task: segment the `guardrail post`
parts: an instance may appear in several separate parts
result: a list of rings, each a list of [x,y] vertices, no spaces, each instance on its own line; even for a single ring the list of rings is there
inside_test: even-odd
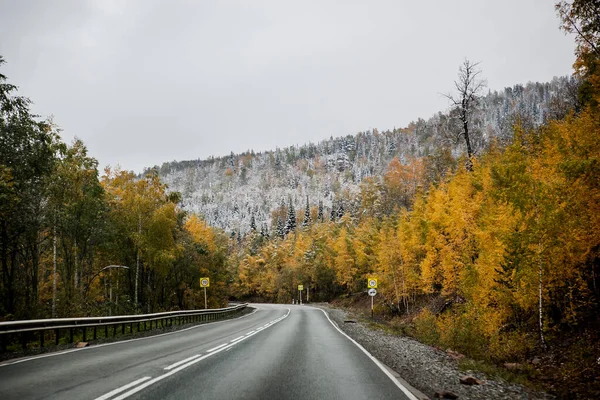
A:
[[[55,345],[57,346],[59,345],[60,337],[59,333],[59,329],[55,329]]]
[[[83,327],[82,330],[82,340],[83,342],[87,342],[87,327]]]
[[[44,336],[45,332],[46,331],[42,330],[38,333],[40,333],[40,347],[43,348],[44,346]]]
[[[73,328],[69,328],[69,343],[73,343],[74,339],[74,332]]]
[[[97,326],[94,326],[93,331],[93,339],[94,341],[97,340]]]

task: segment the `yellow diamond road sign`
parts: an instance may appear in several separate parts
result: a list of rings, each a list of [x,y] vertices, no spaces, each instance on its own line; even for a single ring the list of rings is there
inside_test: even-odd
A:
[[[298,290],[300,291],[304,290],[304,289],[303,285],[298,285]]]
[[[368,278],[368,288],[373,288],[373,289],[377,288],[377,282],[378,284],[377,278]]]
[[[209,287],[210,285],[210,281],[208,277],[203,277],[205,278],[200,278],[200,287]]]

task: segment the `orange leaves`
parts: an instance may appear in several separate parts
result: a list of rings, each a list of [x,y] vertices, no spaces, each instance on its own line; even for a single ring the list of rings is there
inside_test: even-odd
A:
[[[345,286],[351,286],[355,279],[357,274],[356,255],[353,247],[352,240],[349,236],[345,228],[342,228],[339,233],[337,239],[332,244],[332,248],[335,254],[334,261],[334,267],[338,283]]]
[[[411,205],[415,195],[424,182],[424,165],[421,159],[416,158],[410,159],[408,164],[404,165],[395,157],[387,167],[387,171],[384,176],[384,180],[387,197],[386,206],[388,213],[396,208],[405,207],[407,208]]]
[[[514,143],[503,149],[494,148],[475,161],[471,172],[461,168],[425,192],[419,188],[423,173],[421,160],[412,160],[405,166],[398,159],[391,162],[381,184],[374,179],[365,180],[361,186],[359,216],[346,215],[339,223],[318,224],[274,244],[263,246],[260,255],[261,263],[247,259],[243,268],[257,268],[273,284],[268,287],[253,286],[265,294],[293,290],[293,282],[329,286],[329,298],[341,293],[355,293],[365,289],[364,278],[371,272],[379,277],[381,298],[396,305],[396,310],[409,310],[418,295],[435,293],[459,302],[456,320],[446,322],[460,330],[461,321],[472,322],[477,335],[489,343],[501,344],[500,331],[517,326],[524,330],[513,336],[537,331],[540,287],[543,295],[542,311],[546,316],[551,306],[556,316],[553,324],[576,324],[595,300],[594,287],[599,285],[593,271],[600,247],[600,123],[594,113],[586,112],[532,132],[516,129]],[[449,337],[455,333],[441,332]]]
[[[195,242],[202,245],[206,247],[209,252],[213,253],[217,251],[217,247],[215,242],[215,238],[214,231],[204,220],[200,219],[197,215],[193,214],[187,220],[184,225],[185,229],[190,233],[192,237]]]

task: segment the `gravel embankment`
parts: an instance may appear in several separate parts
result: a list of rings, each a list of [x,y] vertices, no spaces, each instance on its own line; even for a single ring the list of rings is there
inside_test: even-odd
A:
[[[457,361],[444,352],[410,338],[388,334],[382,331],[370,329],[363,324],[354,316],[343,310],[317,305],[328,313],[330,317],[340,328],[382,362],[395,371],[412,386],[434,400],[436,392],[446,391],[457,395],[459,399],[470,399],[474,400],[485,399],[495,400],[514,399],[552,399],[552,396],[542,393],[533,393],[519,385],[511,384],[501,380],[490,379],[481,373],[470,371],[463,372],[458,369]],[[459,383],[459,378],[470,375],[480,380],[483,384],[470,386]],[[344,322],[351,320],[355,323]]]

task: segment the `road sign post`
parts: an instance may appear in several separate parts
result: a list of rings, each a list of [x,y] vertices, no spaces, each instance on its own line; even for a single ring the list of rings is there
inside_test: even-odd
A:
[[[304,289],[303,285],[301,284],[298,285],[299,297],[299,303],[301,306],[302,302],[302,292]]]
[[[206,288],[210,286],[210,279],[207,277],[202,277],[204,278],[200,278],[200,285],[204,290],[205,309],[207,309],[207,293]]]
[[[373,320],[374,318],[374,296],[375,296],[377,292],[376,290],[378,282],[377,278],[371,277],[370,276],[367,280],[369,291],[368,289],[368,294],[371,298],[371,314]]]

